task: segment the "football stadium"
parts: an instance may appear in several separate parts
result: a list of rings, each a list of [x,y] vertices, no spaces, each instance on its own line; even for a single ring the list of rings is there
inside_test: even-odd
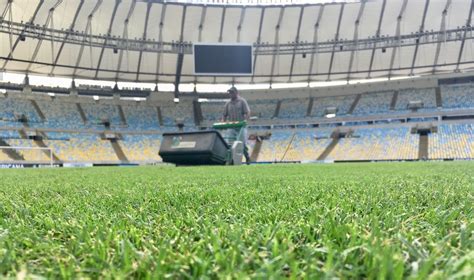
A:
[[[122,279],[456,279],[474,279],[474,53],[473,0],[33,0],[0,0],[0,278],[15,279]]]

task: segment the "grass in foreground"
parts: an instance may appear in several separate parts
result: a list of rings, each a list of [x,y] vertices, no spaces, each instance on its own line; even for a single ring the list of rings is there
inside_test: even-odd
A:
[[[178,168],[112,168],[33,170],[0,170],[0,276],[42,276],[50,278],[104,277],[177,278],[209,277],[302,278],[363,278],[467,279],[474,276],[474,163],[393,163],[389,164],[304,165]]]

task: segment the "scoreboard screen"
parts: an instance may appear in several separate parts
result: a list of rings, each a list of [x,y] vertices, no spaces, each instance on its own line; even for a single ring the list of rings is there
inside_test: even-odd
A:
[[[199,75],[225,76],[234,75],[252,75],[252,45],[237,45],[215,44],[194,44],[194,74]]]

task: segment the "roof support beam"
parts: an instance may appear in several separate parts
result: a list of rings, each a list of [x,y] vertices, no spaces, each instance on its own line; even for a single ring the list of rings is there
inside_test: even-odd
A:
[[[55,42],[54,37],[53,37],[51,41],[51,59],[53,66],[54,64],[55,55],[54,42]],[[52,14],[51,18],[50,25],[53,30],[54,28],[54,17]]]
[[[221,43],[223,39],[222,35],[223,33],[224,25],[225,21],[226,11],[227,7],[224,6],[222,11],[221,18],[220,29],[218,41],[219,42]],[[216,76],[213,77],[213,82],[216,83]]]
[[[331,54],[330,62],[328,71],[328,75],[327,80],[330,81],[334,58],[335,53],[335,49],[337,46],[337,44],[336,44],[339,39],[339,35],[341,23],[345,5],[345,3],[342,3],[341,6],[339,15],[338,19],[338,23],[336,32],[335,39],[334,38],[335,43],[333,47],[333,50]]]
[[[4,61],[4,63],[2,67],[2,71],[5,70],[6,67],[10,59],[13,58],[13,54],[23,34],[23,31],[21,35],[16,38],[15,42],[11,48],[10,52],[8,56],[8,59]],[[32,16],[32,17],[29,22],[30,24],[34,24],[35,19],[40,9],[44,2],[44,0],[40,0],[37,5],[35,11]],[[12,12],[11,8],[12,8],[11,3],[10,2],[10,16]]]
[[[8,0],[8,1],[1,15],[2,20],[6,18],[6,14],[9,12],[11,15],[11,9],[13,1],[14,0]]]
[[[150,11],[153,3],[149,2],[147,4],[147,9],[145,19],[143,35],[143,40],[146,41],[147,37],[148,24],[149,20]],[[139,79],[141,64],[142,60],[143,50],[140,50],[139,54],[138,63],[136,74],[136,80],[138,83]]]
[[[259,27],[258,31],[257,44],[260,44],[261,42],[261,35],[264,17],[265,15],[265,7],[262,7],[261,10],[260,20]],[[256,64],[258,55],[255,53],[254,55],[252,76],[251,79],[251,83],[254,83],[255,72],[256,68]],[[255,49],[255,52],[259,51],[258,50],[258,45]]]
[[[415,49],[414,51],[411,69],[409,74],[411,77],[414,73],[414,68],[416,61],[419,45],[420,40],[421,40],[420,35],[424,30],[426,16],[429,6],[430,0],[426,0],[423,15],[422,20],[419,31],[419,35],[416,41]]]
[[[237,35],[236,42],[239,43],[240,43],[241,39],[241,33],[243,22],[244,24],[245,16],[247,8],[244,6],[241,10],[239,21],[237,28]],[[235,76],[232,76],[232,85],[236,84],[235,83]]]
[[[85,44],[99,49],[104,46],[104,41],[107,41],[104,48],[120,50],[139,51],[155,53],[172,53],[176,54],[179,52],[174,41],[170,42],[162,42],[137,39],[126,39],[121,37],[110,36],[99,34],[90,34],[88,29],[82,32],[59,29],[55,29],[38,25],[30,26],[24,23],[12,22],[5,20],[0,23],[0,33],[8,34],[12,32],[12,36],[19,36],[23,34],[24,38],[30,38],[35,39],[41,36],[44,41],[64,42],[68,44],[80,46]],[[399,37],[393,36],[385,36],[377,38],[373,37],[367,38],[360,38],[356,41],[352,40],[337,41],[337,46],[344,48],[334,48],[334,41],[319,42],[318,45],[317,53],[348,52],[366,50],[372,50],[374,46],[378,49],[413,46],[417,44],[416,40],[419,39],[419,45],[434,45],[440,42],[459,42],[463,33],[467,28],[466,40],[470,40],[474,38],[474,27],[463,27],[465,26],[454,29],[449,29],[442,31],[426,31],[421,34],[408,34],[400,36],[401,42],[398,41]],[[309,54],[316,52],[315,45],[311,42],[300,42],[296,44],[292,42],[276,44],[263,42],[259,44],[254,41],[253,46],[259,49],[255,52],[259,55],[264,55],[271,56],[278,50],[281,55],[304,54]],[[185,54],[192,54],[192,43],[184,42],[183,46]]]
[[[237,36],[236,40],[239,44],[240,43],[241,37],[241,31],[243,23],[244,23],[246,11],[248,9],[245,7],[244,6],[241,10],[241,12],[238,26],[237,27]]]
[[[433,65],[435,65],[432,70],[432,74],[436,74],[436,66],[438,63],[439,56],[441,48],[442,42],[442,41],[446,42],[446,17],[450,7],[452,0],[447,0],[446,5],[442,13],[442,18],[440,28],[441,33],[442,31],[442,35],[437,35],[442,37],[437,39],[443,39],[438,41],[435,54]]]
[[[132,15],[136,5],[136,0],[133,0],[131,4],[126,18],[124,22],[123,37],[124,39],[128,41],[128,26],[130,18]],[[119,58],[117,66],[117,70],[115,80],[117,82],[119,78],[119,70],[120,70],[122,66],[123,54],[124,50],[122,48],[119,53]],[[128,56],[129,58],[129,50],[128,48],[124,51],[126,51],[127,59],[127,71],[128,69],[129,61]],[[104,50],[102,47],[101,58]],[[96,71],[96,78],[98,73],[98,72],[98,68]]]
[[[12,6],[13,0],[9,0],[6,5],[0,17],[0,23],[4,21],[4,20],[7,16],[7,12],[8,14],[8,18],[10,22],[9,27],[9,42],[10,52],[13,52],[13,36],[12,23],[13,19],[12,10]]]
[[[289,82],[291,82],[294,67],[294,63],[296,54],[296,44],[300,43],[299,42],[300,32],[302,20],[304,12],[304,10],[306,6],[301,6],[300,9],[299,17],[296,34],[295,41],[295,47],[293,52],[292,57],[290,68],[289,77]]]
[[[109,37],[111,34],[111,32],[115,18],[118,7],[121,2],[121,0],[115,0],[115,2],[111,18],[108,29],[107,34]],[[96,69],[95,78],[97,78],[101,64],[105,48],[104,47],[107,41],[107,40],[104,41],[104,45],[101,49]],[[135,3],[136,0],[134,0]]]
[[[285,9],[285,7],[281,7],[277,24],[275,27],[275,36],[274,43],[277,47],[277,51],[272,55],[272,60],[270,76],[270,87],[272,83],[273,82],[272,79],[274,74],[275,62],[277,59],[279,62],[279,34],[281,26],[282,19],[284,15]]]
[[[74,28],[79,14],[83,6],[84,2],[84,0],[80,0],[79,6],[77,8],[72,22],[69,28],[68,32],[65,36],[65,40],[61,43],[60,47],[56,56],[54,59],[53,63],[53,67],[51,68],[50,75],[52,75],[54,71],[55,67],[55,66],[58,62],[61,55],[67,39],[69,36],[70,32],[72,32]]]
[[[468,18],[466,22],[465,28],[463,34],[463,36],[459,52],[457,63],[455,70],[455,72],[459,72],[459,68],[462,57],[462,55],[464,48],[465,43],[466,35],[468,31],[468,27],[472,26],[471,25],[472,14],[474,6],[474,0],[471,0],[471,4],[470,6]]]
[[[361,3],[357,18],[355,22],[354,33],[353,37],[353,41],[356,42],[357,47],[358,45],[358,32],[361,18],[362,18],[364,11],[366,2],[365,1]],[[352,70],[353,65],[354,55],[356,51],[354,48],[351,52],[348,70],[347,81],[351,80],[350,79],[350,75]]]
[[[318,39],[319,25],[322,18],[325,6],[326,5],[321,5],[323,6],[320,6],[318,14],[317,19],[314,26],[313,43],[314,49],[315,51],[311,53],[311,57],[310,62],[308,73],[308,81],[307,79],[308,84],[308,86],[311,81],[311,77],[313,74],[313,68],[315,57],[316,59],[316,63],[318,59],[318,43],[319,45]]]
[[[199,31],[198,38],[198,42],[201,42],[202,40],[202,33],[205,22],[207,11],[207,6],[204,6],[203,10],[202,8],[200,23],[198,27]]]
[[[14,52],[13,51],[13,36],[12,23],[13,19],[12,8],[12,0],[10,0],[7,4],[3,13],[2,14],[2,19],[4,19],[5,18],[7,13],[8,13],[9,20],[10,22],[8,26],[9,40],[10,53]]]
[[[29,72],[33,62],[35,61],[38,53],[43,41],[43,36],[40,36],[37,43],[33,53],[30,59],[30,63],[28,65],[26,69],[26,72]],[[57,0],[53,6],[49,9],[48,15],[45,23],[44,26],[49,26],[51,21],[52,21],[55,9],[64,1],[62,0]]]
[[[179,94],[179,86],[181,78],[182,67],[184,58],[184,54],[183,53],[179,53],[177,59],[177,64],[175,77],[174,88],[174,92],[176,98]]]
[[[162,7],[160,18],[159,29],[159,33],[158,38],[159,44],[162,44],[163,42],[162,34],[163,32],[164,21],[166,14],[167,4],[163,4]],[[162,54],[163,53],[159,52],[157,58],[156,71],[155,78],[155,82],[157,83],[159,82],[159,78],[161,67],[162,59]]]
[[[175,87],[174,91],[175,97],[177,97],[179,93],[179,86],[181,78],[182,68],[184,57],[184,52],[179,51],[177,58],[176,70],[175,79],[175,84],[174,82]],[[187,7],[188,6],[184,5],[181,20],[180,36],[178,44],[179,44],[178,47],[179,49],[182,45],[184,33],[184,28],[186,15]]]
[[[407,4],[408,0],[404,0],[403,4],[402,5],[401,10],[398,17],[397,16],[397,21],[396,34],[397,40],[399,43],[399,47],[397,48],[400,48],[401,44],[401,37],[400,39],[401,33],[401,23]],[[397,49],[395,46],[392,51],[392,54],[390,62],[388,77],[390,79],[392,75],[392,71],[396,54],[397,53]],[[399,65],[399,69],[401,66],[402,65]]]
[[[383,0],[383,1],[379,18],[378,27],[375,35],[378,39],[380,37],[382,21],[384,16],[385,9],[387,0]],[[370,78],[371,73],[373,65],[374,58],[376,49],[376,44],[374,43],[372,51],[371,56],[367,78]]]
[[[224,27],[226,12],[227,7],[223,7],[223,9],[221,19],[220,29],[218,41],[221,42],[223,41],[223,37],[222,36]]]
[[[75,78],[80,62],[82,58],[83,51],[87,40],[87,36],[84,36],[80,48],[79,53],[78,53],[75,65],[73,72],[73,79]],[[90,33],[91,28],[91,24],[93,17],[95,13],[99,8],[103,1],[104,0],[99,0],[94,7],[88,17],[87,23],[85,28],[85,32],[87,35],[89,31]]]
[[[201,42],[202,40],[202,32],[205,21],[205,17],[207,12],[207,6],[204,6],[201,10],[200,25],[199,23],[198,30],[198,42]],[[197,84],[198,80],[196,75],[194,78],[194,84]]]

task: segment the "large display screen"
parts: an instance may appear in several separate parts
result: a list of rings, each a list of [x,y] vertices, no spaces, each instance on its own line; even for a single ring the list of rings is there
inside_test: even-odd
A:
[[[194,74],[199,75],[225,76],[232,75],[252,75],[252,45],[236,45],[214,44],[194,44]]]

